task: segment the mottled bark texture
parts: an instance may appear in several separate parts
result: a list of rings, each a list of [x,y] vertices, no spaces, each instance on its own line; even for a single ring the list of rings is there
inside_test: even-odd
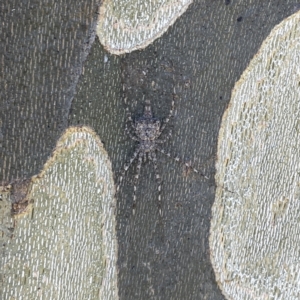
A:
[[[0,4],[0,18],[1,22],[0,43],[0,122],[2,137],[0,133],[0,181],[10,181],[16,179],[23,179],[38,173],[55,145],[58,138],[66,127],[71,104],[82,69],[83,62],[88,54],[95,35],[95,23],[97,16],[97,1],[79,1],[69,0],[60,2],[45,0],[40,1],[32,0],[26,1],[10,0],[3,0]]]
[[[156,116],[162,118],[167,115],[173,96],[176,101],[176,114],[171,123],[174,135],[164,147],[171,152],[189,161],[210,179],[205,179],[187,170],[179,164],[163,156],[159,156],[159,169],[163,181],[162,192],[162,218],[159,217],[156,203],[157,191],[153,168],[150,162],[143,167],[138,185],[136,215],[132,217],[132,205],[134,167],[128,172],[118,195],[116,212],[117,224],[116,230],[118,247],[118,282],[120,299],[224,299],[215,279],[210,260],[208,241],[211,207],[214,200],[214,166],[221,118],[230,98],[231,90],[247,65],[273,27],[283,19],[299,9],[299,1],[291,0],[253,0],[195,1],[165,34],[142,51],[137,51],[118,58],[107,53],[96,38],[95,43],[90,47],[94,35],[96,6],[94,1],[29,1],[25,2],[4,0],[1,6],[1,100],[1,145],[0,160],[1,180],[7,182],[19,178],[27,178],[37,173],[41,169],[63,129],[68,125],[82,124],[91,126],[98,134],[111,159],[116,180],[124,162],[133,154],[134,144],[124,133],[125,112],[124,107],[124,97],[128,102],[130,109],[135,115],[141,115],[145,99],[150,99]]]
[[[117,252],[115,233],[114,196],[114,184],[111,166],[107,153],[95,132],[86,127],[69,127],[59,140],[53,153],[37,176],[32,177],[31,182],[26,198],[28,205],[24,207],[22,213],[15,214],[13,224],[9,223],[10,217],[8,205],[11,195],[15,192],[12,187],[0,188],[0,194],[2,211],[7,213],[1,220],[7,229],[0,238],[1,243],[0,270],[0,299],[7,299],[117,299],[117,270],[116,266]]]
[[[217,188],[213,207],[210,232],[210,254],[215,273],[223,292],[230,299],[260,300],[265,299],[298,299],[300,295],[300,285],[298,273],[300,266],[299,254],[300,250],[299,236],[300,226],[300,191],[299,187],[300,149],[299,123],[300,115],[300,92],[299,88],[300,76],[300,10],[287,18],[274,28],[235,85],[228,108],[223,116],[218,143],[218,158],[215,177]]]
[[[138,49],[143,49],[164,33],[186,10],[193,0],[149,0],[145,1],[139,0],[103,0],[102,4],[99,11],[99,21],[97,27],[97,34],[101,43],[108,52],[118,55],[131,52]]]

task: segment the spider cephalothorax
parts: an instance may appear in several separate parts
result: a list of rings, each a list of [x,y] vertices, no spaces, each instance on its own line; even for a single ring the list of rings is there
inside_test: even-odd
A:
[[[161,123],[157,118],[153,118],[149,101],[147,101],[146,104],[144,113],[142,117],[132,122],[132,126],[137,139],[133,138],[134,140],[138,140],[140,145],[140,151],[144,153],[144,157],[146,158],[147,154],[156,150],[158,150],[156,146],[157,143],[163,142],[157,139],[161,135],[163,128],[161,128]],[[151,159],[151,155],[148,155],[149,159]]]
[[[174,108],[174,101],[172,101],[172,105],[168,117],[162,122],[158,119],[153,117],[152,110],[151,111],[150,101],[146,101],[144,112],[142,117],[133,120],[127,108],[127,120],[125,130],[130,137],[132,139],[138,142],[136,149],[128,164],[125,164],[124,169],[120,177],[119,184],[121,183],[125,173],[136,158],[138,158],[137,171],[135,178],[133,204],[133,213],[135,213],[136,201],[136,183],[139,177],[142,162],[148,159],[153,162],[156,178],[159,183],[158,188],[159,195],[158,196],[158,201],[159,211],[161,215],[161,194],[160,196],[161,187],[160,176],[157,169],[156,151],[160,152],[170,157],[171,157],[170,153],[165,152],[159,145],[168,140],[171,136],[171,129],[165,138],[161,139],[160,137],[173,114]],[[129,122],[131,125],[131,130],[127,127]],[[192,168],[194,172],[198,173],[197,169]],[[191,167],[188,163],[184,163],[187,167]],[[176,157],[175,161],[182,161]],[[117,190],[120,189],[118,185]]]
[[[143,141],[152,141],[158,138],[161,133],[160,128],[160,121],[146,118],[144,118],[137,120],[134,124],[135,132],[138,138]]]

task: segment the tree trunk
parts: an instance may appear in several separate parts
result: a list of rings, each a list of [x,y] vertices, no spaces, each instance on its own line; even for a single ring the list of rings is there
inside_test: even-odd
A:
[[[0,293],[3,299],[51,299],[86,299],[100,299],[106,261],[111,269],[111,292],[107,299],[225,299],[216,281],[210,259],[209,236],[211,209],[215,195],[215,164],[219,129],[222,116],[229,102],[232,88],[274,26],[299,9],[300,2],[279,0],[195,1],[163,35],[144,49],[120,56],[110,54],[103,48],[95,34],[98,6],[95,0],[39,1],[30,0],[26,2],[3,0],[0,16],[1,21],[0,138],[0,179],[3,183],[1,214],[2,245],[1,278],[2,285]],[[136,191],[137,202],[136,213],[132,213],[134,177],[137,171],[135,164],[126,172],[115,201],[111,197],[97,196],[96,184],[113,192],[108,162],[100,142],[95,142],[99,137],[110,159],[115,183],[117,185],[125,163],[133,155],[136,145],[125,133],[126,107],[134,118],[141,116],[147,99],[151,101],[154,116],[162,120],[168,115],[173,99],[176,112],[167,127],[173,131],[172,137],[161,147],[199,170],[198,174],[173,159],[158,153],[158,171],[162,181],[161,199],[162,215],[158,211],[158,187],[152,162],[143,163]],[[62,190],[56,197],[57,185],[50,185],[51,180],[43,183],[47,193],[30,198],[36,184],[40,186],[50,161],[67,170],[68,175],[61,184],[68,190],[66,183],[72,185],[73,192],[67,197]],[[63,133],[68,127],[79,125],[90,126],[98,137],[89,128],[87,134],[68,152],[69,158],[59,156],[54,148],[64,139]],[[114,220],[112,215],[103,219],[104,202],[115,209],[116,230],[102,229],[107,225],[101,220]],[[9,201],[28,202],[23,212],[11,217]],[[102,237],[106,231],[113,235],[118,251],[111,250],[112,260],[108,259],[108,249],[114,249],[113,241],[109,246]],[[105,181],[99,183],[91,174],[102,168],[106,168]],[[93,163],[99,153],[103,154],[102,163]],[[69,164],[73,158],[80,163],[75,167]],[[17,183],[30,180],[24,191],[24,186]],[[58,243],[54,254],[51,243]],[[81,286],[89,287],[90,293],[82,290]],[[86,180],[90,175],[95,185]]]

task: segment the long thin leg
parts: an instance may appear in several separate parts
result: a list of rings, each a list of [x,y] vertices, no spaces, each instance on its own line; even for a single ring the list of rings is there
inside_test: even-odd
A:
[[[158,144],[160,144],[165,143],[168,139],[169,141],[169,139],[172,135],[172,130],[170,130],[167,136],[163,139],[158,139],[154,141]]]
[[[125,125],[125,131],[127,135],[128,133],[128,135],[132,140],[139,141],[139,139],[131,133],[128,127],[127,122]]]
[[[158,171],[156,155],[155,152],[152,152],[151,155],[151,159],[153,162],[155,172],[155,176],[158,184],[158,205],[160,217],[162,215],[161,208],[161,177]]]
[[[117,193],[119,190],[119,188],[122,182],[124,176],[126,172],[129,168],[133,162],[136,158],[138,154],[140,151],[139,147],[138,147],[131,158],[130,157],[129,163],[125,163],[123,169],[123,170],[119,179],[119,182],[117,188]]]
[[[169,157],[174,159],[176,161],[183,164],[187,167],[193,170],[195,173],[199,174],[205,178],[208,179],[207,177],[195,168],[188,163],[184,161],[178,157],[174,157],[169,153],[165,151],[165,150],[158,147],[156,147],[157,150],[162,153]]]
[[[134,123],[132,118],[131,115],[131,114],[128,107],[126,108],[127,122],[130,122],[132,128],[135,129]]]
[[[139,155],[137,167],[137,171],[135,176],[134,185],[133,203],[132,207],[133,209],[133,215],[135,215],[136,203],[136,196],[137,184],[140,174],[141,168],[143,157],[143,153],[141,152],[140,151]]]
[[[127,116],[127,120],[125,124],[125,131],[132,140],[138,141],[139,139],[131,133],[128,127],[128,123],[130,123],[132,128],[135,128],[134,125],[132,118],[129,112],[128,108],[126,108]]]
[[[163,125],[161,127],[160,132],[164,132],[163,131],[170,120],[174,113],[174,100],[172,100],[172,105],[170,110],[169,113],[168,117],[165,119]]]

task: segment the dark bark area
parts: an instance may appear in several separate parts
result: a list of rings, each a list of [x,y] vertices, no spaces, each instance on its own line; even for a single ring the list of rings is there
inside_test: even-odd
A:
[[[0,159],[0,181],[8,182],[18,179],[24,179],[38,173],[53,149],[58,138],[67,126],[67,120],[79,77],[82,71],[82,64],[88,53],[95,36],[94,31],[97,10],[96,1],[40,1],[33,0],[25,1],[11,1],[5,0],[0,3],[1,31],[0,36],[0,53],[1,57],[0,70]]]
[[[153,166],[148,162],[143,165],[137,188],[137,204],[136,215],[132,216],[133,179],[136,172],[135,165],[127,172],[117,199],[117,235],[118,241],[119,295],[121,299],[224,299],[216,282],[210,261],[208,241],[211,204],[214,200],[214,167],[216,156],[218,132],[222,115],[229,102],[231,89],[274,26],[300,8],[300,1],[249,1],[196,1],[189,8],[164,35],[142,51],[138,51],[119,57],[111,55],[105,51],[96,38],[95,43],[90,47],[94,37],[96,1],[42,2],[31,1],[23,2],[5,0],[1,5],[1,21],[0,136],[0,180],[5,182],[30,177],[41,169],[64,128],[70,125],[82,124],[90,126],[98,133],[112,161],[116,182],[124,164],[134,152],[134,142],[127,137],[124,131],[125,121],[125,97],[133,116],[141,116],[146,98],[150,100],[155,116],[162,119],[167,116],[173,98],[175,99],[176,113],[170,124],[174,136],[162,147],[190,162],[209,179],[204,178],[186,169],[172,159],[158,154],[159,168],[162,181],[162,218],[157,212],[157,184],[155,180]]]

